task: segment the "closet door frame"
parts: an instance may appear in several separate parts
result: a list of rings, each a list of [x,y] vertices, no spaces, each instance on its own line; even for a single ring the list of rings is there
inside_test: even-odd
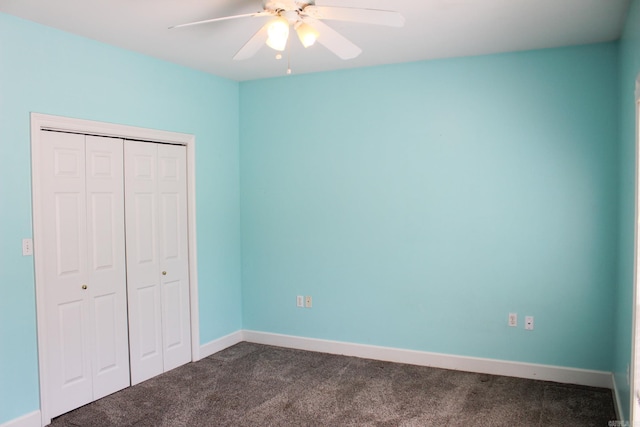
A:
[[[40,148],[42,143],[40,139],[41,130],[50,130],[162,143],[176,144],[186,146],[187,154],[188,240],[189,262],[189,286],[191,341],[191,358],[193,362],[200,359],[198,294],[196,237],[195,192],[195,135],[179,133],[122,125],[36,113],[31,113],[31,160],[33,237],[37,324],[38,360],[40,391],[40,400],[42,425],[48,425],[51,421],[48,403],[50,398],[48,394],[49,386],[48,382],[46,320],[45,312],[44,271],[38,238],[43,235],[43,223],[46,207],[41,206],[40,170],[41,158]]]

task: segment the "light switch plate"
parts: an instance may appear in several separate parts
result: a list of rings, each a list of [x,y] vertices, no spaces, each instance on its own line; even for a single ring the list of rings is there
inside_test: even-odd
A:
[[[28,238],[26,238],[22,240],[22,255],[24,256],[28,256],[33,255],[33,246],[32,239]]]

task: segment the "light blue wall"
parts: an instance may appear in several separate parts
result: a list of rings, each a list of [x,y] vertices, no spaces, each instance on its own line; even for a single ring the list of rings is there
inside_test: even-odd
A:
[[[617,43],[569,48],[415,63],[245,82],[240,85],[243,324],[245,329],[394,347],[610,371],[612,359],[613,306],[616,280],[618,151],[618,88]],[[313,295],[313,309],[295,308],[295,295]],[[517,329],[507,327],[507,313],[518,312],[521,322]],[[523,330],[524,315],[535,315],[536,329],[532,332]]]
[[[6,15],[0,14],[0,270],[5,275],[0,284],[0,424],[39,408],[36,343],[33,257],[21,257],[21,239],[31,236],[31,205],[29,112],[36,112],[189,133],[196,135],[197,202],[200,316],[201,343],[205,343],[241,328],[240,252],[239,219],[238,85],[233,82],[81,38]]]
[[[631,395],[627,375],[627,367],[631,362],[632,315],[633,299],[634,249],[635,176],[635,161],[636,151],[635,128],[635,82],[640,70],[640,1],[634,0],[631,4],[623,36],[620,43],[620,158],[620,236],[618,289],[616,303],[616,342],[613,368],[616,384],[623,408],[624,418],[628,420]]]

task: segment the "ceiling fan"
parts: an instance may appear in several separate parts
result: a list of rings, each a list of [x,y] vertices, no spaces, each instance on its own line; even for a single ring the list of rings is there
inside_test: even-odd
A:
[[[265,43],[270,47],[278,51],[284,51],[288,43],[290,26],[294,28],[301,42],[305,48],[314,44],[316,40],[343,60],[355,58],[362,52],[360,48],[326,24],[321,20],[331,20],[400,27],[404,26],[404,18],[398,11],[316,5],[316,0],[263,0],[263,10],[258,12],[203,20],[169,27],[169,29],[179,28],[235,19],[253,17],[269,17],[273,18],[252,36],[249,40],[234,56],[233,60],[241,60],[252,58]]]

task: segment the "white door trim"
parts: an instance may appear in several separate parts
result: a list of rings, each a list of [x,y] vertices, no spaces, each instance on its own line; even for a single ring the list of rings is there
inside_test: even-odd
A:
[[[640,387],[640,347],[640,310],[639,267],[640,261],[638,258],[640,255],[639,241],[640,201],[640,173],[639,169],[640,165],[640,75],[638,75],[635,88],[635,109],[634,113],[635,127],[635,180],[634,247],[634,275],[632,316],[631,357],[631,361],[628,374],[627,372],[630,390],[629,403],[630,421],[632,424],[640,418],[640,397],[636,389]]]
[[[44,291],[38,287],[38,283],[43,283],[44,271],[38,256],[38,236],[42,235],[43,227],[42,220],[43,206],[40,206],[40,151],[40,131],[44,129],[113,137],[183,145],[187,147],[187,174],[189,262],[190,296],[191,353],[192,361],[200,360],[197,264],[195,180],[195,135],[193,135],[86,120],[36,113],[31,113],[32,192],[32,207],[35,275],[38,341],[38,356],[42,426],[50,424],[47,389],[46,332],[44,310]]]

